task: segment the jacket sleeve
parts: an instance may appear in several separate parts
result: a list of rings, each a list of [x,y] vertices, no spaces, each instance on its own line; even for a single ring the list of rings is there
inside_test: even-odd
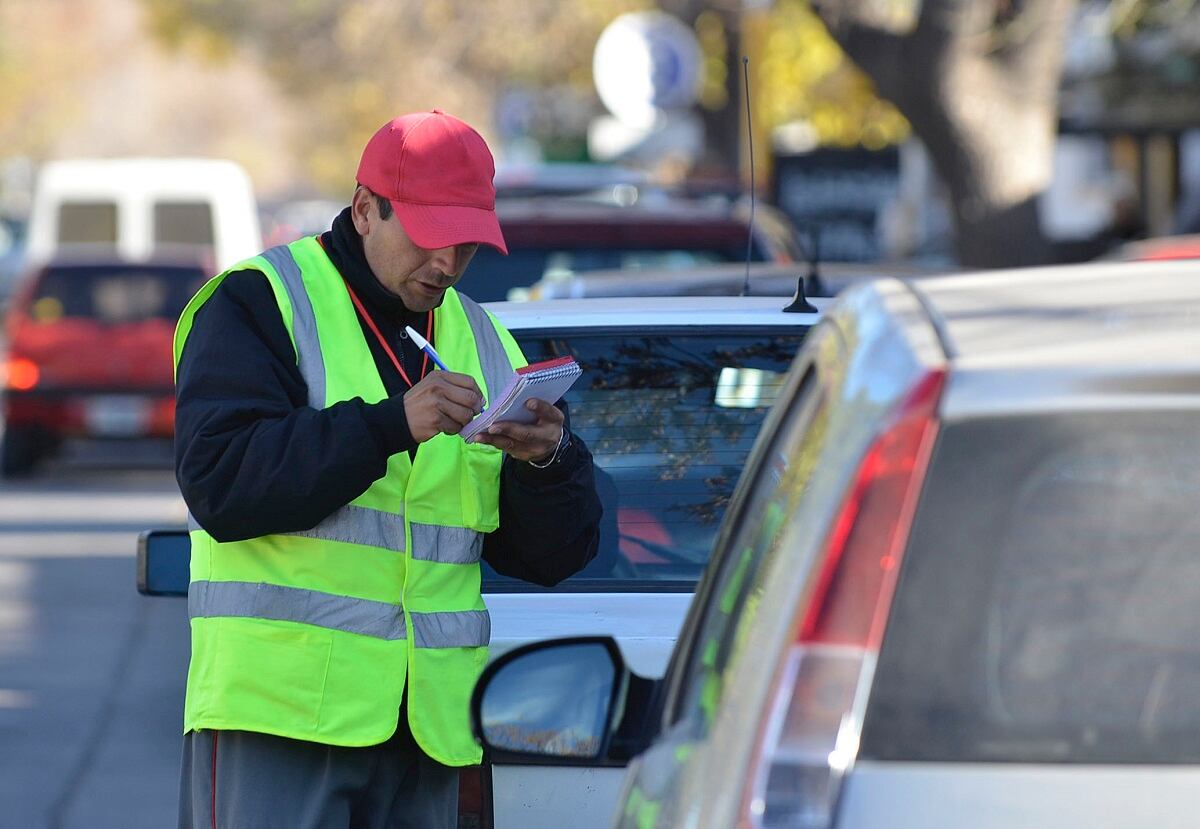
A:
[[[484,539],[483,558],[500,574],[546,586],[551,586],[581,570],[597,553],[602,508],[596,489],[591,453],[581,439],[572,434],[570,444],[555,463],[543,470],[506,456],[501,471],[500,504],[500,527]],[[569,411],[565,403],[559,403],[566,417],[564,428],[570,429]]]
[[[370,405],[357,398],[319,410],[307,405],[307,388],[297,366],[295,352],[266,276],[253,270],[230,274],[195,316],[177,369],[175,458],[177,480],[193,518],[218,541],[240,540],[267,534],[309,529],[366,490],[372,482],[384,475],[389,455],[415,447],[405,416],[401,394]]]

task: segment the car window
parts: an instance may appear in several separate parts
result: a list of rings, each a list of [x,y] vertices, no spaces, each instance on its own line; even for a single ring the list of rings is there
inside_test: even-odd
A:
[[[113,202],[63,202],[58,208],[58,244],[97,244],[116,245],[118,229],[117,205]]]
[[[810,368],[800,383],[795,397],[777,426],[760,461],[747,480],[748,489],[722,551],[721,562],[705,595],[706,604],[698,611],[701,615],[680,677],[672,721],[691,720],[692,737],[699,738],[706,734],[721,695],[724,672],[739,642],[739,631],[745,631],[762,587],[758,575],[777,547],[797,499],[802,495],[826,429],[827,415],[815,368]]]
[[[1200,450],[1195,413],[1113,413],[1093,416],[1011,417],[999,422],[972,422],[943,428],[918,512],[883,647],[863,733],[863,756],[899,760],[1010,762],[1193,763],[1200,761],[1200,555]]]
[[[482,245],[472,260],[464,291],[475,300],[481,302],[506,300],[512,288],[528,288],[543,278],[566,279],[576,274],[597,270],[634,269],[678,269],[745,260],[747,251],[744,243],[737,245],[708,248],[698,246],[682,248],[590,247],[584,246],[569,248],[513,247],[507,256]],[[766,257],[760,241],[755,243],[751,256],[752,261],[764,261]]]
[[[159,202],[154,205],[154,240],[157,245],[201,245],[212,246],[214,239],[212,206],[206,202]]]
[[[131,269],[120,266],[53,268],[45,272],[38,282],[29,306],[29,316],[34,323],[49,324],[64,318],[85,319],[111,324],[143,321],[153,319],[176,321],[191,296],[204,281],[203,270],[189,268]]]
[[[608,333],[517,334],[517,340],[530,361],[572,354],[585,371],[567,396],[573,430],[586,444],[594,456],[598,491],[605,508],[598,556],[586,569],[562,583],[557,590],[692,590],[707,562],[726,507],[763,420],[778,394],[785,374],[803,338],[802,327],[753,333],[716,329],[701,333],[630,333],[626,328]],[[502,578],[486,567],[485,578],[488,588],[535,589],[521,582]]]

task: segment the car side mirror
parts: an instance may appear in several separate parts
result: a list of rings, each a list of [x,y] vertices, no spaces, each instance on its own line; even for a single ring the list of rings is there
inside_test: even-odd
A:
[[[190,538],[187,530],[145,530],[138,536],[137,559],[137,589],[140,594],[153,596],[187,596],[190,580]]]
[[[632,755],[625,722],[644,723],[655,682],[632,674],[626,666],[616,642],[609,636],[592,636],[530,643],[501,655],[485,669],[476,686],[471,703],[474,732],[493,762],[583,765],[622,763]],[[639,750],[648,743],[647,735],[638,732],[633,741]]]

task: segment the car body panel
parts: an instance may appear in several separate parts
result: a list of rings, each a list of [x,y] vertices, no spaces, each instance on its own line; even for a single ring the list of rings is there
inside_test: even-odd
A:
[[[494,826],[516,829],[555,829],[611,826],[611,813],[620,791],[624,769],[619,767],[511,766],[492,765]]]
[[[692,598],[691,593],[507,593],[487,593],[485,585],[485,599],[492,621],[492,633],[488,657],[493,658],[519,645],[548,638],[597,634],[611,635],[621,643],[623,653],[634,671],[647,676],[662,676],[677,635]]]
[[[1176,829],[1195,826],[1196,791],[1200,785],[1200,768],[1167,766],[987,765],[861,762],[847,779],[837,823],[838,829],[922,829],[969,826],[973,829],[1052,829],[1130,825],[1125,818],[1136,815],[1136,825]]]
[[[1188,345],[1197,323],[1189,314],[1180,314],[1180,305],[1200,301],[1200,281],[1188,263],[1109,263],[1053,269],[1033,269],[922,282],[921,289],[937,307],[956,357],[943,407],[944,418],[955,419],[987,414],[1076,409],[1132,409],[1163,405],[1190,405],[1181,398],[1195,391],[1185,379],[1195,370],[1194,355]]]

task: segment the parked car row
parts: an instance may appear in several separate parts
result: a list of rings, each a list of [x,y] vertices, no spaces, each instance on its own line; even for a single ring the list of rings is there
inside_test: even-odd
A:
[[[630,667],[619,641],[601,634],[527,646],[494,660],[475,691],[475,725],[492,762],[629,765],[614,821],[621,827],[1015,827],[1190,825],[1200,773],[1200,650],[1190,632],[1200,621],[1200,580],[1195,577],[1200,489],[1200,284],[1180,264],[1109,264],[972,275],[914,284],[884,279],[846,291],[809,336],[752,451],[663,679]]]

